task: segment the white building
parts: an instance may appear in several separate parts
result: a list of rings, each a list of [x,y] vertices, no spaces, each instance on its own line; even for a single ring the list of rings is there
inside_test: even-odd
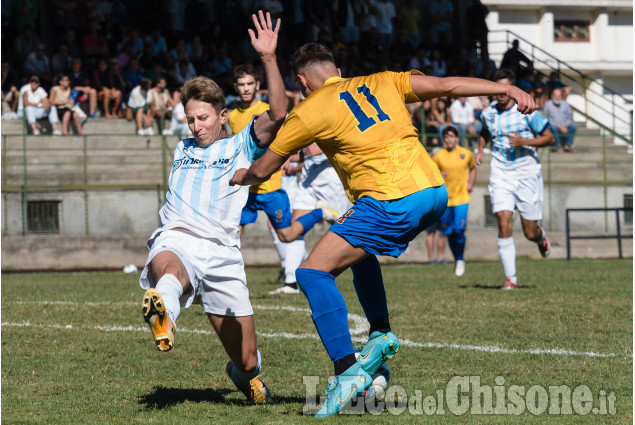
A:
[[[547,74],[553,69],[560,69],[562,81],[572,87],[572,94],[568,100],[571,104],[609,128],[617,130],[621,134],[628,134],[632,128],[633,66],[633,1],[627,0],[481,0],[489,9],[487,23],[490,31],[489,38],[490,55],[498,65],[511,40],[518,37],[521,51],[534,60],[534,68]],[[588,126],[595,126],[599,123],[587,120]],[[586,80],[576,70],[591,78]],[[576,119],[583,120],[579,114]]]

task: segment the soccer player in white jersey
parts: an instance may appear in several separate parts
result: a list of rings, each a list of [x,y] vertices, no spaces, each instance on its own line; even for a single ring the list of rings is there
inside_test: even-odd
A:
[[[548,121],[537,111],[525,116],[518,111],[515,103],[505,95],[497,95],[495,103],[484,110],[481,116],[483,127],[480,134],[478,152],[475,159],[476,165],[482,165],[485,145],[492,139],[493,145],[489,189],[492,205],[492,211],[496,216],[498,223],[498,251],[506,278],[501,289],[516,289],[518,284],[516,273],[516,252],[512,234],[512,219],[515,208],[519,210],[523,231],[526,238],[536,243],[542,257],[547,257],[551,249],[544,230],[537,224],[542,218],[543,182],[537,148],[552,145],[554,141],[554,137],[550,130]],[[514,73],[508,69],[503,68],[496,73],[493,80],[502,84],[513,85],[515,81]]]
[[[339,177],[326,156],[322,152],[315,142],[301,151],[304,159],[300,180],[293,204],[292,220],[296,221],[301,217],[311,213],[316,208],[328,209],[337,217],[343,212],[348,210],[352,205],[347,197]],[[299,294],[300,290],[297,285],[295,271],[307,256],[305,238],[301,237],[288,243],[285,261],[285,284],[276,290],[269,292],[269,294]]]
[[[265,68],[269,90],[270,110],[255,118],[240,132],[230,138],[223,137],[228,113],[223,92],[213,80],[202,76],[193,77],[185,83],[181,94],[189,128],[194,137],[180,141],[175,149],[166,202],[160,211],[161,227],[154,232],[148,242],[150,253],[139,282],[146,291],[143,298],[142,311],[153,332],[153,338],[160,352],[170,350],[174,344],[174,334],[181,307],[189,307],[194,301],[201,304],[230,359],[226,371],[234,383],[251,402],[266,402],[270,397],[269,391],[258,377],[261,369],[261,356],[257,349],[252,307],[250,303],[238,233],[241,211],[248,197],[248,188],[227,184],[237,169],[247,167],[264,152],[285,119],[288,103],[275,55],[280,21],[273,28],[270,15],[252,16],[257,33],[248,29],[252,45],[259,54]]]

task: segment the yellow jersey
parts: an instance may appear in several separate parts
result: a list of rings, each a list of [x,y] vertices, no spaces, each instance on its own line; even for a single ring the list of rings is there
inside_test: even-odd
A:
[[[440,170],[447,173],[445,180],[448,193],[448,206],[455,206],[468,203],[472,200],[467,188],[469,177],[469,173],[475,166],[474,160],[471,151],[458,145],[451,151],[443,149],[436,153],[433,158]]]
[[[411,73],[383,72],[366,76],[350,78],[330,77],[323,86],[316,90],[292,110],[270,147],[273,152],[286,157],[315,142],[329,159],[340,178],[350,201],[354,202],[362,196],[370,196],[378,200],[399,199],[426,188],[443,185],[443,179],[436,165],[419,141],[417,131],[404,104],[421,101],[412,91],[410,80]]]
[[[258,115],[270,109],[269,104],[258,100],[256,104],[249,108],[243,109],[239,107],[230,112],[228,116],[228,122],[233,134],[237,134],[239,132],[250,123],[254,115]],[[278,190],[282,187],[281,183],[282,171],[278,169],[270,178],[270,179],[258,185],[252,185],[250,188],[250,192],[260,194],[272,192]]]

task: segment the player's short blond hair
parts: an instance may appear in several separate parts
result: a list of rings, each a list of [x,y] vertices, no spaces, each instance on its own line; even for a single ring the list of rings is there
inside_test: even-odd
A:
[[[217,113],[219,113],[226,107],[224,94],[221,88],[210,78],[203,76],[196,76],[188,79],[185,83],[181,92],[181,101],[184,107],[185,107],[189,100],[196,100],[211,104]]]

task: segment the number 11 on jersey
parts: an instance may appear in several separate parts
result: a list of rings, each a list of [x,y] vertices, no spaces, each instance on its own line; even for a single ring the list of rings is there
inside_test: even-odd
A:
[[[369,117],[362,109],[351,93],[347,91],[340,93],[340,100],[344,100],[358,122],[359,122],[358,127],[360,131],[364,131],[378,122],[373,117]],[[391,119],[388,115],[384,113],[379,104],[376,97],[371,93],[369,88],[365,85],[356,88],[358,93],[362,93],[366,98],[369,103],[373,106],[377,113],[377,117],[380,122]]]

